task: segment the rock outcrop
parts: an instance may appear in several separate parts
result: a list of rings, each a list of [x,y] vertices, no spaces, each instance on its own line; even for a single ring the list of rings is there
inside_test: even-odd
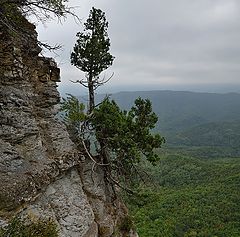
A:
[[[26,20],[21,23],[28,31],[31,37],[22,38],[8,32],[4,27],[0,25],[0,226],[6,224],[15,214],[27,215],[33,217],[52,217],[60,228],[60,236],[71,237],[124,236],[116,230],[121,221],[127,215],[127,210],[111,189],[104,179],[104,174],[100,167],[96,167],[93,173],[92,168],[92,163],[78,151],[70,139],[65,127],[56,117],[56,111],[55,106],[59,103],[60,99],[56,84],[59,80],[60,70],[52,59],[39,56],[41,49],[37,43],[37,35],[33,25]]]

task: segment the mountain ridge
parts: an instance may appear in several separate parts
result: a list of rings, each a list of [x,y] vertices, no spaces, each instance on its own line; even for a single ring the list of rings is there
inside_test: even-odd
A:
[[[136,91],[130,92],[124,91],[116,93],[110,94],[109,98],[116,101],[122,109],[127,110],[133,105],[135,99],[139,97],[150,99],[152,101],[153,109],[159,118],[158,130],[166,132],[171,132],[171,130],[181,130],[189,127],[192,122],[194,126],[202,124],[200,123],[236,120],[240,118],[240,112],[237,111],[240,106],[240,94],[234,92],[221,94],[221,93],[204,93],[185,91],[175,91],[165,90],[161,91],[157,90],[155,91]],[[102,94],[97,94],[96,96],[98,103],[106,96]],[[177,115],[178,119],[174,119]]]
[[[187,146],[190,148],[192,145],[201,147],[202,150],[204,145],[212,146],[214,150],[225,145],[230,149],[229,155],[240,154],[240,151],[236,151],[236,146],[232,146],[228,136],[225,136],[229,125],[229,129],[240,121],[240,94],[235,92],[227,93],[203,93],[187,91],[176,91],[164,90],[162,91],[157,90],[153,91],[137,91],[129,92],[125,91],[111,94],[110,98],[117,102],[121,109],[128,110],[132,107],[136,98],[141,97],[152,101],[153,110],[158,116],[159,120],[153,132],[158,132],[165,137],[167,141],[166,146]],[[234,137],[238,137],[238,130],[234,130],[231,134],[231,142]],[[96,95],[97,102],[100,102],[104,97],[103,93],[102,95]],[[218,128],[217,133],[216,130],[211,124],[215,124]],[[212,141],[221,141],[220,145]],[[206,132],[206,127],[210,131]]]

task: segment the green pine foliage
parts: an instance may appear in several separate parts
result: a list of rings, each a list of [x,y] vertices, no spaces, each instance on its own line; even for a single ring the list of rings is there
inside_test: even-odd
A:
[[[140,161],[144,157],[153,164],[158,160],[158,156],[154,151],[155,148],[160,148],[165,139],[158,134],[152,134],[151,131],[157,121],[157,117],[154,112],[152,112],[151,102],[149,100],[145,100],[138,98],[135,102],[135,106],[132,107],[129,112],[121,110],[115,102],[107,99],[104,100],[99,107],[94,110],[94,115],[91,121],[96,133],[96,137],[99,142],[101,149],[100,153],[103,157],[106,153],[110,155],[104,159],[106,163],[110,163],[111,169],[110,174],[112,176],[117,174],[118,178],[127,179],[129,181],[133,181],[135,177],[139,176],[137,167],[136,166]],[[125,185],[127,185],[126,180],[124,181]]]
[[[157,122],[157,116],[152,110],[151,103],[148,99],[144,100],[139,98],[135,101],[135,105],[131,108],[129,112],[121,110],[115,102],[108,99],[104,100],[99,107],[94,110],[94,115],[91,121],[96,131],[96,136],[100,143],[104,143],[106,148],[108,149],[117,160],[117,163],[121,161],[121,165],[138,163],[143,154],[152,164],[158,160],[158,155],[153,150],[160,147],[165,140],[158,134],[152,134],[151,130]]]
[[[79,127],[81,123],[87,119],[85,111],[85,105],[79,101],[76,97],[70,94],[69,93],[67,97],[62,99],[63,100],[61,103],[61,108],[60,108],[64,113],[64,114],[63,118],[65,123],[70,124],[70,123],[76,125],[74,126]]]
[[[110,40],[107,33],[108,23],[106,20],[105,13],[100,10],[93,7],[90,12],[89,17],[84,25],[84,32],[77,32],[77,41],[75,45],[71,54],[71,64],[77,67],[81,71],[86,73],[86,79],[78,80],[79,83],[88,89],[89,93],[89,113],[91,113],[95,106],[94,91],[100,86],[106,83],[109,80],[104,78],[102,80],[100,77],[101,72],[105,70],[112,65],[114,58],[109,52],[110,48]]]
[[[82,71],[90,74],[94,77],[97,77],[102,71],[108,68],[113,63],[114,57],[109,53],[110,45],[110,40],[107,34],[108,23],[106,20],[105,13],[100,10],[93,7],[90,13],[89,17],[84,25],[85,27],[83,32],[77,32],[77,41],[75,45],[71,54],[71,63]]]

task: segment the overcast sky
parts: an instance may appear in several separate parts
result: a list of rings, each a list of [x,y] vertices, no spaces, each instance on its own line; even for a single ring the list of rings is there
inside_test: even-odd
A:
[[[234,0],[109,0],[70,0],[70,4],[76,6],[75,13],[85,22],[92,6],[102,9],[106,14],[109,25],[108,33],[111,41],[111,53],[116,57],[112,66],[102,74],[108,76],[114,71],[114,76],[110,82],[99,90],[99,92],[130,90],[169,89],[217,92],[221,91],[230,92],[240,92],[240,0]],[[79,95],[80,85],[72,84],[69,80],[81,79],[83,75],[80,71],[70,64],[70,53],[76,41],[76,33],[83,30],[83,25],[75,23],[74,18],[70,17],[60,25],[55,22],[48,22],[45,27],[39,24],[38,29],[40,39],[51,44],[59,43],[63,45],[63,50],[58,52],[59,56],[54,56],[61,69],[61,82],[59,86],[61,91],[68,91]]]

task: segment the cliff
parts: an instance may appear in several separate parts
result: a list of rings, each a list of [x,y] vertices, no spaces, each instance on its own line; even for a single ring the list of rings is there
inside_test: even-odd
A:
[[[10,33],[4,26],[0,24],[0,226],[7,224],[11,218],[17,214],[22,216],[26,215],[32,218],[52,218],[57,224],[60,230],[60,236],[68,237],[127,236],[134,236],[131,234],[118,231],[119,227],[127,214],[127,210],[111,188],[104,180],[104,174],[100,167],[96,167],[93,173],[91,160],[83,156],[76,148],[74,144],[70,139],[65,127],[56,117],[57,111],[54,107],[59,103],[60,99],[56,83],[60,80],[60,70],[52,59],[39,56],[41,49],[37,43],[37,34],[33,25],[24,19],[20,26],[27,29],[29,37],[22,38]]]

